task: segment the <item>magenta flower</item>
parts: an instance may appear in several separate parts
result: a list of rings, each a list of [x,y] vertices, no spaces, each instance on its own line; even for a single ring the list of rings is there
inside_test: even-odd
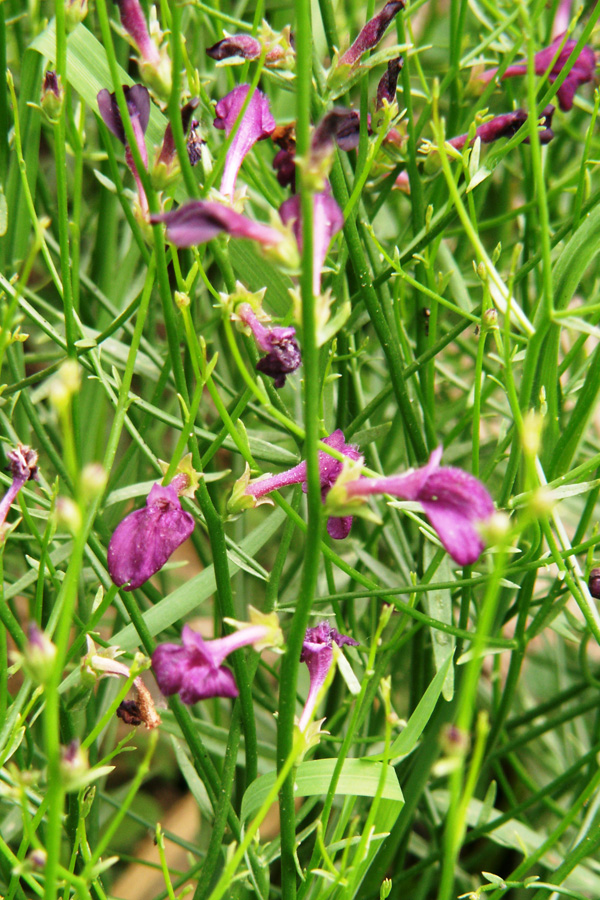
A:
[[[300,731],[304,731],[312,719],[322,686],[325,682],[333,661],[333,643],[340,647],[345,645],[358,646],[359,642],[348,636],[341,634],[325,620],[314,627],[307,629],[299,661],[306,663],[309,671],[310,681],[309,691],[305,705],[298,724]]]
[[[108,571],[114,583],[129,592],[139,587],[162,568],[176,548],[180,546],[191,534],[194,528],[194,519],[191,514],[183,510],[175,488],[171,484],[164,487],[157,483],[152,488],[147,498],[145,507],[131,513],[122,520],[114,532],[109,543],[107,559]]]
[[[491,143],[503,137],[513,137],[527,120],[528,115],[526,110],[520,108],[518,109],[495,117],[476,128],[474,141],[478,136],[483,143]],[[549,105],[544,110],[542,116],[543,129],[539,130],[539,139],[542,144],[547,144],[555,136],[551,126],[555,106]],[[464,134],[448,140],[449,144],[459,150],[463,148],[469,139],[469,134]],[[529,138],[524,138],[527,143]]]
[[[150,37],[144,13],[138,0],[115,0],[119,10],[122,26],[128,34],[143,60],[148,64],[158,67],[160,63],[160,57],[158,49]]]
[[[387,494],[406,500],[419,502],[437,533],[443,546],[458,564],[464,566],[472,564],[478,559],[484,548],[484,542],[477,528],[494,514],[494,504],[487,490],[479,480],[463,470],[452,467],[439,467],[443,448],[439,447],[431,455],[429,461],[425,466],[396,476],[375,478],[360,477],[343,485],[348,500],[375,494]]]
[[[227,153],[220,189],[223,195],[233,198],[237,175],[244,159],[255,143],[270,136],[277,125],[270,111],[268,98],[259,90],[255,90],[235,133],[235,135]],[[250,85],[244,84],[238,86],[216,104],[216,117],[213,124],[216,128],[225,130],[227,137],[231,133],[250,89]]]
[[[328,190],[313,195],[313,294],[318,297],[321,291],[321,276],[322,270],[332,238],[343,228],[344,220],[342,211]],[[278,211],[284,224],[291,224],[300,252],[302,252],[302,227],[300,198],[297,194],[285,200]]]
[[[304,492],[307,492],[306,476],[306,462],[304,461],[291,469],[277,475],[266,475],[249,484],[245,490],[246,494],[258,500],[274,490],[278,490],[282,487],[300,483]],[[329,491],[335,482],[343,467],[343,463],[324,451],[319,451],[318,458],[322,500],[324,501]],[[338,429],[322,441],[351,460],[361,460],[361,455],[357,447],[345,443],[343,432]],[[335,539],[343,539],[348,535],[352,522],[352,516],[330,516],[327,523],[327,530],[330,536]]]
[[[249,219],[228,207],[215,201],[193,201],[167,213],[155,214],[150,217],[151,223],[165,222],[168,241],[179,247],[187,247],[210,241],[222,232],[237,238],[245,238],[257,241],[267,248],[275,246],[284,239],[282,233],[271,227]]]
[[[250,607],[251,623],[233,623],[239,630],[222,638],[206,641],[186,624],[182,632],[182,645],[167,643],[159,645],[152,656],[152,664],[160,690],[167,696],[178,693],[182,702],[191,705],[201,700],[216,697],[236,697],[238,692],[233,673],[222,664],[227,655],[244,646],[253,645],[257,651],[269,647],[281,646],[283,640],[275,615],[262,615]]]
[[[115,93],[111,93],[106,89],[102,89],[97,96],[99,112],[105,124],[109,129],[125,146],[125,156],[127,164],[135,179],[138,191],[140,206],[145,216],[148,211],[148,207],[146,195],[129,147],[127,143],[124,128]],[[123,86],[124,93],[137,147],[144,165],[147,169],[148,159],[144,135],[148,125],[150,114],[150,99],[148,91],[143,85],[137,84],[132,86]]]
[[[12,482],[0,503],[0,542],[1,544],[10,527],[5,526],[6,519],[11,506],[16,499],[19,492],[26,482],[31,479],[37,479],[37,465],[38,455],[36,451],[25,445],[18,444],[16,448],[8,452],[7,456]]]
[[[295,371],[301,364],[301,353],[295,337],[295,327],[268,326],[259,321],[250,303],[243,303],[236,307],[236,314],[239,319],[252,333],[259,349],[268,354],[259,360],[256,367],[258,371],[273,378],[276,389],[283,387],[287,375]]]
[[[579,86],[592,80],[594,76],[596,65],[596,56],[591,47],[585,45],[576,59],[574,64],[556,94],[561,110],[566,111],[572,109],[575,92]],[[561,34],[547,47],[536,53],[534,59],[536,76],[545,75],[549,67],[552,63],[548,76],[550,83],[554,82],[570,58],[577,43],[575,39],[568,39],[557,57],[556,56],[565,34]],[[527,60],[522,60],[510,65],[502,75],[501,79],[524,75],[527,73]],[[484,73],[480,76],[483,81],[488,82],[494,78],[499,69],[495,68]]]
[[[376,47],[381,40],[388,26],[397,14],[405,5],[404,0],[392,0],[384,6],[380,13],[367,22],[352,45],[342,56],[339,60],[339,65],[355,66],[366,52]]]

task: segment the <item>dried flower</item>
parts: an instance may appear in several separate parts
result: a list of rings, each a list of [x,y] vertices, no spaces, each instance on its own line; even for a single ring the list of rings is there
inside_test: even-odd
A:
[[[384,103],[390,104],[395,103],[398,78],[403,65],[403,57],[400,56],[393,59],[388,62],[387,70],[381,78],[378,84],[376,99],[376,110],[382,109]]]
[[[122,520],[111,537],[108,548],[108,569],[114,583],[128,592],[138,588],[163,567],[171,555],[191,534],[194,528],[194,520],[191,514],[183,510],[175,489],[170,485],[164,487],[156,483],[148,495],[145,507],[131,513]]]
[[[306,663],[309,671],[310,683],[308,696],[298,724],[300,731],[303,732],[311,721],[318,701],[320,692],[330,671],[333,660],[333,648],[334,642],[339,648],[345,645],[358,646],[359,642],[348,636],[341,634],[325,620],[314,627],[307,629],[301,652],[300,661]]]
[[[458,564],[464,566],[472,564],[478,559],[484,548],[484,542],[477,527],[489,520],[495,511],[493,502],[487,490],[479,480],[463,470],[452,467],[439,467],[443,448],[439,447],[431,455],[429,461],[425,466],[396,476],[375,478],[359,477],[336,485],[326,501],[330,512],[342,512],[348,504],[356,511],[351,502],[376,494],[387,494],[406,500],[419,502],[437,533],[443,546]]]
[[[29,479],[37,479],[37,465],[38,455],[36,451],[25,445],[18,444],[16,448],[8,452],[7,457],[12,478],[12,482],[0,503],[0,543],[3,541],[9,529],[5,524],[8,513],[20,490]]]
[[[152,176],[157,189],[162,189],[179,176],[180,170],[171,123],[169,122],[166,127],[162,145],[155,161]],[[186,103],[181,110],[181,117],[183,132],[185,136],[189,129],[194,129],[193,113],[198,106],[199,100],[195,97]],[[188,138],[187,146],[189,159],[192,166],[198,162],[199,157],[196,153],[190,154],[190,143]]]
[[[268,98],[259,90],[255,90],[238,125],[233,139],[227,153],[220,189],[221,194],[233,200],[236,178],[244,158],[256,142],[269,137],[275,128],[275,121],[270,111]],[[224,130],[228,137],[232,131],[250,90],[250,85],[244,84],[238,86],[219,101],[216,106],[216,117],[213,124],[216,128]]]
[[[307,491],[306,476],[306,461],[290,469],[277,475],[265,475],[253,481],[249,482],[244,493],[255,500],[259,500],[272,491],[288,485],[301,483],[305,493]],[[324,451],[319,451],[318,458],[321,492],[323,503],[331,488],[336,481],[344,463]],[[345,443],[343,432],[337,429],[322,442],[351,460],[357,461],[363,459],[357,447]],[[330,536],[336,539],[341,539],[347,536],[350,530],[352,522],[352,517],[347,515],[329,517],[327,524],[327,530]]]
[[[140,206],[145,218],[148,211],[148,207],[146,195],[130,149],[127,143],[123,124],[115,93],[110,93],[107,89],[103,89],[97,94],[97,99],[99,112],[105,124],[109,129],[125,146],[125,156],[127,164],[134,177],[138,191]],[[132,86],[123,86],[128,111],[138,150],[145,168],[149,165],[144,135],[148,125],[150,114],[150,99],[148,91],[143,85],[137,84]]]
[[[273,378],[276,389],[283,387],[287,375],[295,371],[301,364],[301,353],[295,337],[295,327],[269,326],[262,323],[258,318],[251,305],[247,302],[239,304],[236,308],[236,317],[252,333],[259,349],[267,354],[258,361],[256,370]]]
[[[226,64],[258,59],[265,48],[264,62],[267,67],[293,67],[294,57],[293,43],[289,27],[284,28],[282,32],[277,33],[264,21],[257,37],[247,34],[239,34],[231,35],[226,32],[224,38],[206,50],[207,55],[218,62]]]
[[[317,298],[321,291],[321,278],[322,270],[332,238],[343,228],[344,220],[342,211],[330,192],[327,190],[313,195],[313,293]],[[300,253],[302,252],[302,224],[300,198],[297,194],[285,200],[280,208],[279,213],[284,224],[290,224],[295,235]]]
[[[254,645],[257,650],[263,649],[267,646],[281,646],[283,640],[275,614],[263,615],[249,606],[250,623],[231,623],[239,630],[222,638],[206,641],[186,624],[182,632],[182,645],[167,643],[157,646],[152,658],[152,664],[160,690],[167,696],[178,693],[182,702],[191,705],[201,700],[216,697],[236,697],[238,692],[233,673],[222,664],[228,655],[243,646]]]
[[[596,65],[596,56],[591,47],[585,45],[580,52],[567,76],[556,94],[561,110],[566,111],[572,109],[575,92],[579,86],[592,80],[594,76]],[[536,53],[534,59],[534,65],[536,76],[545,75],[550,65],[548,76],[549,82],[553,83],[569,60],[577,43],[575,39],[567,40],[559,53],[560,47],[564,39],[564,33],[553,39],[551,44]],[[510,65],[501,76],[501,79],[524,75],[527,73],[527,60],[522,60]],[[496,75],[499,69],[495,68],[483,73],[480,77],[486,83],[492,80]]]
[[[120,677],[129,678],[132,672],[129,667],[117,658],[124,652],[117,647],[111,646],[99,650],[90,636],[86,634],[87,652],[81,660],[80,666],[83,680],[95,682],[100,677]],[[137,725],[144,723],[147,729],[152,729],[161,724],[161,718],[155,708],[152,697],[141,676],[137,675],[132,681],[137,694],[137,701],[123,701],[121,705],[133,703],[137,712],[138,721],[128,723]],[[148,666],[148,660],[140,654],[137,654],[133,665],[133,672],[137,671]]]
[[[239,57],[245,60],[253,60],[259,58],[261,54],[261,44],[256,38],[248,34],[242,34],[232,35],[226,34],[225,38],[210,47],[206,51],[207,55],[216,61],[220,61],[234,57]]]
[[[388,26],[400,10],[404,8],[405,4],[402,0],[392,0],[384,6],[380,13],[367,22],[350,48],[340,57],[338,65],[354,67],[365,53],[377,46],[383,37]]]

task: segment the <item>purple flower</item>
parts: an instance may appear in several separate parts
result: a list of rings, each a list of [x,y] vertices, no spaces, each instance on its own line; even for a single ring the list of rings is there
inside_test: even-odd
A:
[[[151,39],[148,30],[145,16],[138,0],[115,0],[119,10],[122,25],[145,62],[156,67],[161,63],[158,49]]]
[[[97,96],[99,112],[105,124],[114,135],[125,145],[125,156],[127,164],[134,177],[138,190],[140,206],[145,216],[148,211],[148,207],[146,195],[129,147],[127,143],[123,124],[115,93],[111,93],[106,89],[102,89]],[[124,84],[123,89],[137,147],[144,165],[147,169],[148,159],[144,135],[148,125],[150,114],[150,99],[148,91],[143,85],[137,84],[130,87]]]
[[[384,6],[380,13],[367,22],[352,45],[342,56],[339,61],[339,65],[355,66],[366,52],[374,48],[381,40],[389,24],[397,14],[405,5],[404,0],[392,0]]]
[[[303,712],[298,723],[300,731],[304,731],[312,719],[315,708],[319,698],[319,692],[325,682],[333,661],[333,643],[340,647],[345,645],[358,646],[359,642],[348,636],[340,634],[337,630],[331,627],[328,621],[323,621],[316,626],[307,629],[299,661],[306,663],[309,671],[310,681],[309,691]]]
[[[254,645],[257,650],[270,646],[281,646],[282,638],[275,614],[264,616],[250,607],[250,623],[233,623],[239,630],[222,638],[206,641],[186,624],[182,630],[182,645],[167,643],[159,645],[154,652],[152,662],[157,682],[162,693],[168,696],[177,693],[183,702],[190,705],[204,699],[215,697],[236,697],[238,692],[233,673],[222,664],[228,655],[243,646]]]
[[[494,504],[487,490],[479,480],[463,470],[452,467],[439,467],[443,448],[439,447],[431,455],[429,461],[425,466],[396,476],[376,478],[361,477],[344,485],[347,498],[351,499],[376,494],[387,494],[406,500],[419,502],[423,508],[444,547],[457,563],[464,566],[474,563],[479,557],[484,548],[484,542],[476,527],[490,518],[494,512]]]
[[[291,469],[277,475],[266,475],[248,484],[245,493],[257,500],[274,490],[293,484],[302,484],[303,491],[307,493],[306,472],[306,462],[304,461]],[[322,500],[324,501],[329,491],[335,482],[343,467],[343,463],[324,451],[318,451],[318,461]],[[357,446],[345,444],[343,432],[337,429],[322,442],[352,460],[358,460],[362,458]],[[352,522],[352,516],[330,516],[327,523],[327,530],[331,537],[338,539],[343,539],[348,535]]]
[[[158,93],[165,98],[169,96],[171,89],[171,64],[166,47],[159,49],[159,45],[162,39],[161,31],[154,32],[154,39],[150,36],[143,11],[138,0],[114,0],[118,6],[122,25],[140,55],[140,68],[143,79]]]
[[[236,178],[244,158],[256,142],[269,137],[277,126],[271,114],[268,99],[260,90],[255,90],[235,133],[234,137],[227,153],[220,189],[221,194],[233,198]],[[213,124],[216,128],[224,130],[229,137],[250,89],[250,85],[244,84],[238,86],[219,101],[216,106],[216,117]]]
[[[18,444],[16,448],[8,452],[7,457],[12,478],[12,482],[0,503],[0,542],[1,544],[8,530],[5,524],[8,513],[19,492],[26,482],[31,479],[37,479],[37,465],[38,455],[36,451],[26,445]]]
[[[108,570],[114,583],[128,592],[138,588],[163,567],[171,555],[191,534],[194,528],[194,520],[191,514],[183,510],[175,489],[172,485],[164,487],[157,483],[152,488],[147,498],[145,507],[131,513],[122,520],[112,535],[108,548]]]
[[[572,109],[575,92],[579,86],[592,80],[594,76],[596,65],[596,56],[591,47],[585,45],[576,59],[574,64],[556,94],[561,110],[566,111]],[[576,39],[568,39],[556,57],[564,37],[562,33],[547,47],[535,53],[534,62],[536,75],[544,75],[552,63],[552,67],[548,73],[550,83],[554,82],[568,61],[577,43]],[[527,74],[527,61],[523,60],[510,65],[502,75],[501,79],[523,75]],[[482,74],[481,79],[486,82],[492,81],[499,69],[495,68]]]
[[[206,51],[207,55],[213,59],[219,61],[233,57],[240,57],[246,60],[253,60],[259,58],[261,54],[261,43],[254,37],[247,34],[239,34],[237,35],[228,35],[223,39],[210,47]]]
[[[294,327],[267,326],[260,322],[249,303],[242,303],[236,309],[236,315],[243,324],[251,330],[258,348],[267,354],[257,362],[257,370],[273,378],[276,389],[283,387],[287,375],[295,371],[301,364],[301,353],[295,337],[295,331]]]
[[[150,217],[151,223],[165,222],[168,241],[179,247],[187,247],[210,241],[223,231],[235,238],[245,238],[257,241],[266,247],[273,247],[283,240],[283,235],[275,229],[259,222],[252,221],[228,207],[215,201],[193,201],[167,213],[155,214]]]
[[[160,152],[156,164],[163,163],[167,165],[171,164],[176,156],[176,148],[171,123],[169,122],[166,127]],[[186,103],[181,110],[181,118],[184,135],[186,134],[191,123],[192,119],[192,115],[199,103],[199,99],[196,96]]]
[[[511,112],[497,116],[478,127],[475,132],[475,138],[479,137],[483,143],[491,143],[503,137],[513,137],[527,120],[528,115],[526,110],[520,108]],[[553,114],[555,110],[555,106],[549,105],[543,110],[542,119],[543,129],[539,131],[539,138],[542,144],[548,144],[554,136],[551,126]],[[460,151],[469,140],[469,134],[465,134],[449,139],[448,143]],[[529,138],[524,139],[528,142]]]
[[[328,190],[313,195],[313,294],[318,297],[321,290],[321,273],[331,240],[343,227],[344,223],[343,212]],[[300,252],[302,252],[302,227],[300,199],[297,194],[285,200],[278,211],[284,224],[291,224]]]

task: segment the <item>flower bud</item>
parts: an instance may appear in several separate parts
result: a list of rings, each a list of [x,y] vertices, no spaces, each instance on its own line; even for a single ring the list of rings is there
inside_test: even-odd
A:
[[[100,463],[90,463],[83,468],[81,475],[81,486],[82,492],[85,498],[90,501],[102,495],[107,483],[107,473]]]
[[[23,664],[28,674],[39,684],[43,684],[48,681],[53,671],[56,655],[56,647],[43,631],[39,629],[35,622],[29,624],[29,639],[24,649],[23,656]]]
[[[56,122],[60,117],[64,99],[64,93],[61,82],[60,76],[53,70],[49,70],[45,73],[42,87],[41,100],[41,106],[49,121]]]
[[[66,0],[65,11],[65,16],[67,32],[71,31],[84,20],[88,12],[88,0]]]
[[[78,533],[82,525],[82,517],[80,508],[72,499],[65,497],[58,497],[55,506],[55,515],[57,524],[64,526],[73,534]]]
[[[588,585],[591,596],[596,599],[600,599],[600,568],[594,567],[590,572],[588,581]]]

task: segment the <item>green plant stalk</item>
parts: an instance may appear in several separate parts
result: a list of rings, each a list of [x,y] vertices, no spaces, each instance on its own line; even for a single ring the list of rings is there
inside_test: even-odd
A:
[[[525,858],[509,876],[510,880],[519,880],[525,877],[527,873],[548,851],[552,849],[573,823],[600,787],[600,770],[596,770],[594,775],[577,798],[564,813],[564,817],[543,843],[531,854]],[[498,890],[491,894],[490,900],[500,900],[504,891]],[[583,843],[586,856],[588,849],[593,850],[584,840]],[[578,846],[575,850],[581,852],[582,847]],[[579,855],[576,853],[576,860]]]
[[[71,277],[71,266],[67,181],[66,140],[66,101],[65,99],[58,119],[54,126],[54,150],[56,162],[55,171],[57,191],[61,278],[62,282],[62,295],[68,356],[75,359],[76,353],[74,346],[77,336]],[[67,85],[67,61],[66,38],[65,3],[59,2],[55,6],[56,38],[56,71],[63,85]]]
[[[250,846],[271,806],[275,801],[286,779],[291,773],[297,758],[303,747],[303,738],[297,742],[293,742],[291,754],[280,769],[273,785],[255,817],[246,830],[242,841],[226,866],[222,875],[214,889],[210,895],[209,900],[220,900],[231,886],[234,877],[239,865]]]
[[[302,250],[300,288],[302,302],[303,356],[304,379],[303,404],[305,433],[305,455],[307,466],[307,492],[308,530],[304,548],[304,562],[298,603],[289,630],[286,651],[282,661],[280,679],[277,745],[279,808],[280,812],[282,891],[287,900],[295,900],[297,875],[295,854],[296,834],[292,767],[297,755],[294,746],[294,726],[297,680],[302,646],[316,588],[320,559],[322,508],[318,454],[320,393],[319,358],[316,336],[316,311],[313,293],[313,192],[300,167],[300,191],[302,226]],[[300,0],[296,5],[297,92],[296,97],[296,151],[298,159],[306,159],[309,152],[309,139],[312,86],[312,29],[310,0]]]
[[[92,876],[94,867],[108,846],[136,796],[150,768],[150,763],[155,750],[159,734],[158,730],[154,730],[149,737],[147,749],[128,790],[126,795],[122,801],[119,810],[109,825],[104,828],[102,836],[92,854],[90,859],[86,864],[81,874],[81,879],[88,880]]]
[[[43,257],[58,294],[62,297],[63,291],[62,285],[47,246],[45,239],[44,232],[37,215],[27,176],[27,168],[23,153],[18,107],[12,74],[8,69],[6,76],[13,109],[14,121],[14,141],[18,164],[22,182],[22,188],[33,229]]]
[[[473,657],[468,664],[461,684],[457,703],[456,726],[466,734],[470,732],[475,709],[478,683],[483,661],[483,653],[485,642],[494,618],[501,583],[508,553],[506,546],[499,546],[494,557],[494,567],[490,576],[478,619],[477,627],[472,646]],[[454,883],[456,862],[466,827],[466,808],[462,804],[462,798],[467,786],[464,780],[465,761],[464,757],[450,776],[450,801],[444,831],[442,868],[438,893],[438,900],[451,900]],[[477,761],[474,754],[472,762],[473,767]],[[482,753],[485,741],[483,738]],[[476,748],[480,747],[477,741]]]

